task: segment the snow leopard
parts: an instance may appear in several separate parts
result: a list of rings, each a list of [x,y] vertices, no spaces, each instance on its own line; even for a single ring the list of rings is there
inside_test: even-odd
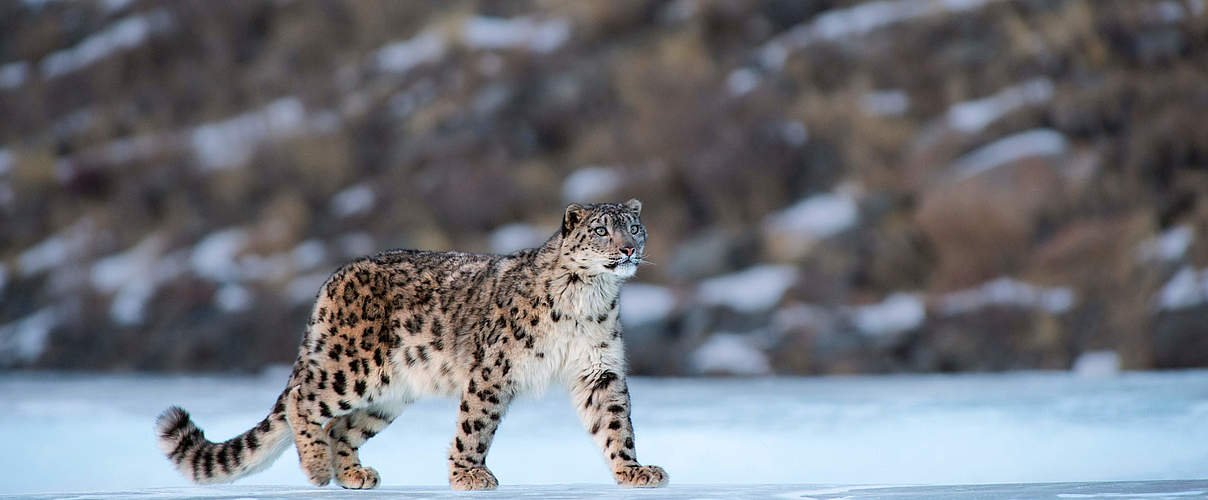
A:
[[[647,232],[640,219],[641,203],[634,198],[625,203],[571,204],[565,208],[560,228],[539,247],[502,255],[393,249],[351,262],[336,270],[319,290],[288,382],[268,416],[244,433],[220,443],[210,442],[182,407],[170,407],[155,423],[160,448],[179,472],[197,484],[228,483],[268,467],[292,442],[307,479],[316,486],[327,486],[333,478],[343,488],[368,489],[380,484],[379,472],[360,463],[357,449],[392,422],[409,404],[424,396],[459,397],[458,415],[447,457],[449,485],[455,490],[496,489],[498,481],[485,463],[496,429],[512,401],[521,394],[538,393],[556,382],[566,387],[583,426],[600,449],[617,484],[626,487],[660,487],[670,480],[664,468],[637,462],[619,312],[619,289],[644,260]]]

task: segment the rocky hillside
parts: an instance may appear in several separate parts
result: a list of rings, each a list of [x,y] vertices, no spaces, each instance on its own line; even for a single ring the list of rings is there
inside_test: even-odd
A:
[[[555,229],[564,202],[641,198],[650,232],[650,260],[621,302],[634,371],[649,374],[833,373],[1029,369],[1111,370],[1208,366],[1208,28],[1204,0],[763,0],[412,2],[380,0],[187,2],[22,0],[0,3],[0,343],[0,367],[90,370],[248,370],[292,360],[313,293],[331,270],[352,257],[391,247],[506,251],[538,242]]]

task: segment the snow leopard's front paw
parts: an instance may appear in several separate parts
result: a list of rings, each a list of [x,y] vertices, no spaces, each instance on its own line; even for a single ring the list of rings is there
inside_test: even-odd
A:
[[[614,472],[614,477],[618,485],[624,487],[647,488],[652,488],[665,486],[668,482],[669,476],[662,467],[652,466],[630,466],[624,467]]]
[[[474,467],[470,468],[455,468],[450,471],[449,483],[453,490],[465,491],[474,490],[492,490],[498,488],[498,482],[494,475],[485,467]]]
[[[371,489],[378,486],[380,479],[379,473],[374,469],[370,467],[354,466],[350,466],[336,474],[336,480],[339,485],[347,489]]]

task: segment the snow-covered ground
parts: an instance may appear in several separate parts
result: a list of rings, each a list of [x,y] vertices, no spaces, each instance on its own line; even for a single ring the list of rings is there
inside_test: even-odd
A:
[[[1089,379],[1066,373],[1024,373],[997,375],[720,379],[636,379],[631,382],[638,449],[642,462],[663,465],[672,476],[672,489],[639,492],[615,489],[597,451],[580,427],[564,395],[553,389],[546,397],[517,401],[501,428],[488,462],[505,487],[490,497],[600,497],[645,496],[653,498],[754,497],[811,498],[872,497],[931,498],[1016,498],[1203,497],[1208,491],[1208,474],[1208,371],[1127,374]],[[183,377],[111,376],[14,373],[0,375],[0,443],[0,496],[31,494],[33,498],[63,497],[57,492],[91,492],[83,497],[310,497],[322,492],[307,485],[291,451],[265,472],[225,487],[191,487],[177,475],[156,449],[151,426],[154,416],[170,403],[186,406],[211,439],[223,439],[245,430],[267,412],[287,375],[281,369],[254,377]],[[362,460],[382,472],[385,497],[453,497],[445,485],[445,450],[453,430],[454,401],[434,400],[418,403],[362,449]],[[371,496],[328,487],[322,497]],[[1077,484],[1009,484],[1071,481]],[[990,484],[977,487],[938,486],[956,484]]]

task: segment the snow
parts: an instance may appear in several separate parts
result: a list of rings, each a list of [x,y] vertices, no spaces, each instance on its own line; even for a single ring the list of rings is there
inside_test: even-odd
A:
[[[673,310],[676,304],[675,296],[670,289],[661,286],[642,283],[629,283],[621,288],[620,303],[620,317],[623,324],[635,326],[659,322],[665,320]]]
[[[3,64],[0,68],[0,90],[4,90],[17,88],[23,85],[27,78],[29,66],[28,62],[20,61]]]
[[[337,243],[344,257],[357,258],[375,253],[376,251],[376,243],[372,236],[364,232],[355,232],[342,235],[337,239]]]
[[[1168,229],[1157,236],[1141,243],[1137,250],[1138,259],[1145,261],[1177,261],[1183,257],[1194,241],[1195,233],[1192,227],[1185,225],[1180,225]]]
[[[978,132],[999,119],[1025,106],[1047,103],[1053,96],[1053,84],[1048,78],[1037,78],[1005,88],[993,95],[980,99],[959,103],[950,108],[947,114],[948,124],[954,129],[969,134]]]
[[[601,200],[615,191],[621,186],[621,176],[614,167],[587,167],[579,169],[567,176],[562,185],[562,195],[565,202],[587,203]]]
[[[305,131],[306,119],[305,108],[296,97],[283,97],[272,102],[263,108],[219,121],[200,125],[190,133],[191,145],[203,170],[214,170],[239,166],[246,164],[259,144],[268,139],[295,136]]]
[[[434,62],[443,57],[446,51],[446,45],[444,39],[435,32],[424,32],[410,39],[391,43],[381,48],[375,53],[374,58],[376,65],[380,70],[399,74],[403,74],[415,67],[424,64]]]
[[[1076,301],[1076,296],[1072,290],[1062,287],[1045,288],[1028,284],[1006,277],[1001,277],[976,287],[943,295],[939,300],[938,308],[941,314],[948,316],[970,313],[986,307],[994,306],[1005,307],[1015,307],[1039,310],[1054,314],[1060,314],[1068,311]]]
[[[292,305],[308,305],[313,303],[321,286],[324,284],[331,273],[328,271],[322,271],[299,276],[293,279],[286,285],[285,294]]]
[[[842,189],[832,193],[822,193],[807,197],[790,206],[766,216],[764,225],[766,230],[773,235],[791,240],[793,247],[806,248],[820,240],[833,236],[849,229],[858,222],[859,212],[855,199]]]
[[[3,291],[7,282],[7,268],[3,262],[0,262],[0,297],[4,296],[3,295]]]
[[[1105,350],[1100,351],[1090,351],[1080,354],[1076,359],[1071,370],[1076,374],[1083,377],[1099,377],[1114,376],[1119,374],[1121,369],[1121,362],[1120,357],[1115,351]]]
[[[960,13],[977,9],[1000,0],[884,0],[863,3],[853,6],[826,11],[772,39],[758,49],[758,57],[763,66],[772,69],[780,69],[791,52],[802,49],[819,42],[840,40],[864,35],[873,31],[901,23],[947,13]]]
[[[1208,269],[1197,271],[1190,266],[1184,266],[1161,288],[1156,299],[1156,306],[1158,310],[1165,310],[1174,311],[1198,306],[1208,301]]]
[[[707,304],[726,306],[741,312],[760,312],[775,306],[782,296],[797,280],[797,268],[786,265],[759,265],[731,274],[714,277],[701,281],[698,286],[698,297]]]
[[[771,373],[771,367],[767,355],[754,346],[746,336],[737,334],[718,332],[713,335],[702,345],[692,352],[691,361],[694,371],[703,374],[753,375],[766,375]]]
[[[868,93],[862,96],[860,103],[863,111],[867,114],[874,116],[901,116],[909,109],[910,101],[909,95],[905,92],[899,89],[893,89]]]
[[[171,15],[165,10],[159,9],[146,14],[133,15],[117,21],[83,40],[78,44],[70,48],[51,53],[40,61],[40,70],[44,78],[52,78],[64,75],[81,69],[115,53],[134,48],[142,44],[152,33],[165,30],[172,24]]]
[[[748,68],[740,68],[730,73],[726,81],[727,88],[731,95],[736,96],[744,95],[756,89],[763,78],[755,71]]]
[[[167,260],[162,261],[158,258],[164,247],[164,240],[156,234],[147,237],[127,251],[97,260],[92,266],[90,274],[90,281],[93,287],[104,293],[116,293],[111,301],[110,316],[119,325],[133,325],[141,323],[144,317],[145,306],[156,290],[163,282],[179,273],[179,267],[173,262]]]
[[[374,191],[368,184],[358,184],[342,190],[331,198],[330,205],[330,209],[333,214],[339,217],[345,217],[367,213],[373,208],[376,198]]]
[[[1047,129],[1034,129],[1002,138],[990,144],[982,147],[956,160],[952,169],[957,180],[966,179],[993,169],[1000,166],[1007,165],[1026,158],[1049,156],[1057,156],[1065,153],[1067,149],[1067,142],[1064,136],[1055,130]]]
[[[552,231],[544,231],[528,224],[520,223],[512,223],[501,226],[490,233],[488,238],[491,251],[500,254],[507,254],[523,249],[534,248],[542,244]]]
[[[310,239],[301,243],[290,251],[290,255],[293,264],[297,269],[306,270],[311,269],[325,262],[327,258],[327,252],[323,243],[317,239]]]
[[[602,458],[581,426],[562,391],[516,401],[501,427],[487,460],[503,484],[501,491],[475,496],[543,498],[772,498],[1046,498],[1074,494],[1208,491],[1208,482],[1172,482],[1204,475],[1208,461],[1205,453],[1208,371],[1171,371],[1152,373],[1125,372],[1110,378],[1084,378],[1068,372],[870,377],[715,379],[630,379],[638,451],[642,462],[664,466],[672,476],[670,488],[650,491],[622,490],[613,485]],[[158,452],[150,424],[169,403],[185,406],[211,439],[224,439],[246,430],[267,413],[289,373],[278,368],[260,376],[174,376],[25,373],[0,373],[0,440],[7,446],[0,458],[0,496],[37,493],[48,499],[53,492],[91,492],[99,498],[160,497],[214,497],[465,498],[447,489],[445,454],[454,429],[455,401],[425,399],[408,408],[397,421],[361,448],[361,461],[380,470],[384,487],[370,492],[316,489],[306,482],[291,451],[269,469],[230,486],[191,487]],[[1068,482],[1141,481],[1145,483],[1012,484]],[[1001,483],[955,488],[949,484]]]
[[[237,255],[242,251],[248,240],[248,234],[246,230],[239,228],[229,228],[211,233],[205,237],[195,245],[190,258],[191,267],[198,276],[217,282],[233,281],[239,279],[243,275],[236,260]]]
[[[12,366],[16,364],[32,362],[40,357],[45,349],[50,332],[60,321],[59,314],[55,307],[51,306],[38,311],[12,323],[0,325],[0,367]]]
[[[31,276],[61,266],[69,260],[81,256],[92,236],[93,230],[91,221],[85,218],[81,220],[24,251],[18,256],[18,263],[20,271],[23,276]]]
[[[7,174],[11,169],[14,163],[14,156],[8,148],[0,148],[0,176]]]
[[[549,53],[559,48],[569,39],[571,30],[569,21],[562,19],[536,20],[525,17],[513,18],[501,18],[476,16],[466,20],[462,26],[461,39],[466,46],[476,49],[523,49],[537,53]]]
[[[855,308],[852,315],[853,322],[860,331],[869,336],[881,338],[894,337],[919,327],[924,321],[926,317],[926,312],[923,300],[917,295],[905,293],[894,293],[879,303]]]
[[[785,141],[788,145],[795,147],[799,147],[805,144],[809,137],[808,131],[804,124],[798,121],[788,121],[780,125],[780,133],[781,139]]]
[[[250,292],[244,287],[238,284],[228,283],[219,288],[215,295],[214,300],[219,309],[225,312],[239,312],[247,310],[251,307],[254,298]]]

